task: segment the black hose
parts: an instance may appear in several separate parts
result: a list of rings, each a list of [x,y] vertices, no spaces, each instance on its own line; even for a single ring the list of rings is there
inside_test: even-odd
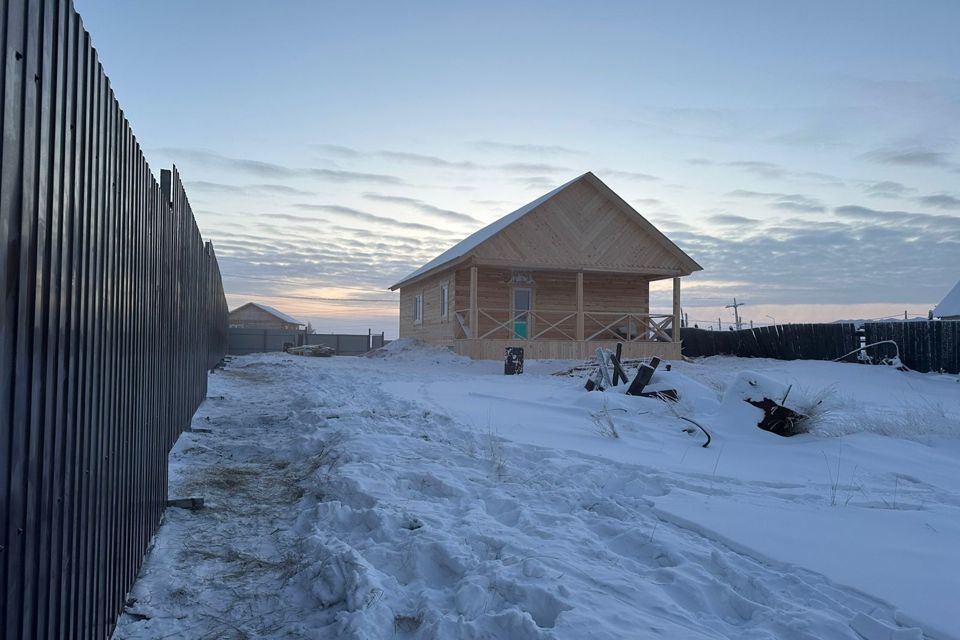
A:
[[[706,449],[710,444],[712,440],[710,433],[701,425],[695,421],[686,417],[682,416],[677,416],[681,419],[691,423],[697,427],[705,434],[707,438],[706,442],[701,446]]]

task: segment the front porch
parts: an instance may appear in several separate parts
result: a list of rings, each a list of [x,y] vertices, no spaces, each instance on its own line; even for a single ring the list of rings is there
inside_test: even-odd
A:
[[[522,346],[528,359],[581,359],[591,357],[598,347],[612,348],[622,342],[625,358],[658,357],[676,360],[680,357],[679,332],[673,330],[680,313],[679,292],[679,277],[673,277],[673,314],[650,314],[649,309],[649,281],[670,277],[654,273],[624,273],[547,270],[528,271],[495,267],[471,266],[456,272],[453,320],[453,349],[458,353],[476,359],[501,359],[507,346]]]
[[[474,359],[495,360],[503,360],[505,348],[515,346],[523,347],[525,358],[533,360],[549,359],[580,360],[592,358],[599,347],[614,351],[618,341],[606,341],[600,340],[584,341],[531,340],[457,339],[450,346],[454,352]],[[681,343],[646,341],[623,343],[622,358],[627,359],[637,359],[655,357],[667,360],[678,360],[681,356]]]

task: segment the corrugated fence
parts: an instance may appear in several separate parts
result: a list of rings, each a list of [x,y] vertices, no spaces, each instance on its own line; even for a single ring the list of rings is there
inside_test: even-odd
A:
[[[242,355],[254,353],[283,351],[286,346],[323,345],[334,348],[338,356],[357,356],[384,345],[384,334],[306,334],[301,331],[286,331],[274,329],[242,328],[229,328],[228,333],[228,341],[227,352],[232,355]]]
[[[10,640],[25,638],[108,638],[166,504],[168,451],[205,396],[207,370],[222,358],[226,344],[227,308],[213,246],[203,243],[176,171],[161,174],[162,188],[153,177],[71,2],[55,0],[2,0],[0,94],[3,139],[0,153],[0,516],[0,637]]]
[[[917,321],[913,322],[867,322],[860,331],[854,323],[802,324],[781,325],[736,331],[714,331],[692,328],[682,328],[683,354],[692,357],[722,355],[732,355],[742,357],[763,357],[787,360],[797,359],[834,360],[866,344],[892,339],[897,343],[902,361],[911,369],[922,372],[943,371],[950,373],[960,373],[960,321]],[[867,354],[876,359],[892,356],[897,352],[893,345],[871,348]]]

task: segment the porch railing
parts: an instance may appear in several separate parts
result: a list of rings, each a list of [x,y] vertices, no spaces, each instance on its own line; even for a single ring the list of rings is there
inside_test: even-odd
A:
[[[620,340],[629,342],[652,341],[672,342],[671,334],[666,331],[672,328],[674,318],[672,314],[644,314],[612,311],[610,312],[584,312],[585,340]]]
[[[463,339],[577,340],[577,311],[541,309],[517,312],[511,309],[477,308],[477,328],[470,326],[471,308],[455,311],[455,338]],[[616,311],[584,311],[583,316],[583,340],[615,340],[627,342],[672,342],[673,314],[650,314]]]

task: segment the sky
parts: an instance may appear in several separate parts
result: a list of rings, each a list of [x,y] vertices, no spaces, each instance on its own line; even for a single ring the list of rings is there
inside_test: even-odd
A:
[[[367,2],[172,0],[162,2],[75,0],[109,78],[154,172],[175,163],[184,180],[202,234],[215,245],[231,309],[251,299],[271,304],[325,332],[398,332],[397,295],[387,287],[467,235],[585,171],[591,170],[703,266],[704,271],[684,279],[683,311],[702,326],[733,321],[727,305],[737,298],[744,318],[759,324],[927,314],[960,278],[960,7],[957,2],[481,2]],[[652,311],[670,311],[668,284],[652,290]]]

